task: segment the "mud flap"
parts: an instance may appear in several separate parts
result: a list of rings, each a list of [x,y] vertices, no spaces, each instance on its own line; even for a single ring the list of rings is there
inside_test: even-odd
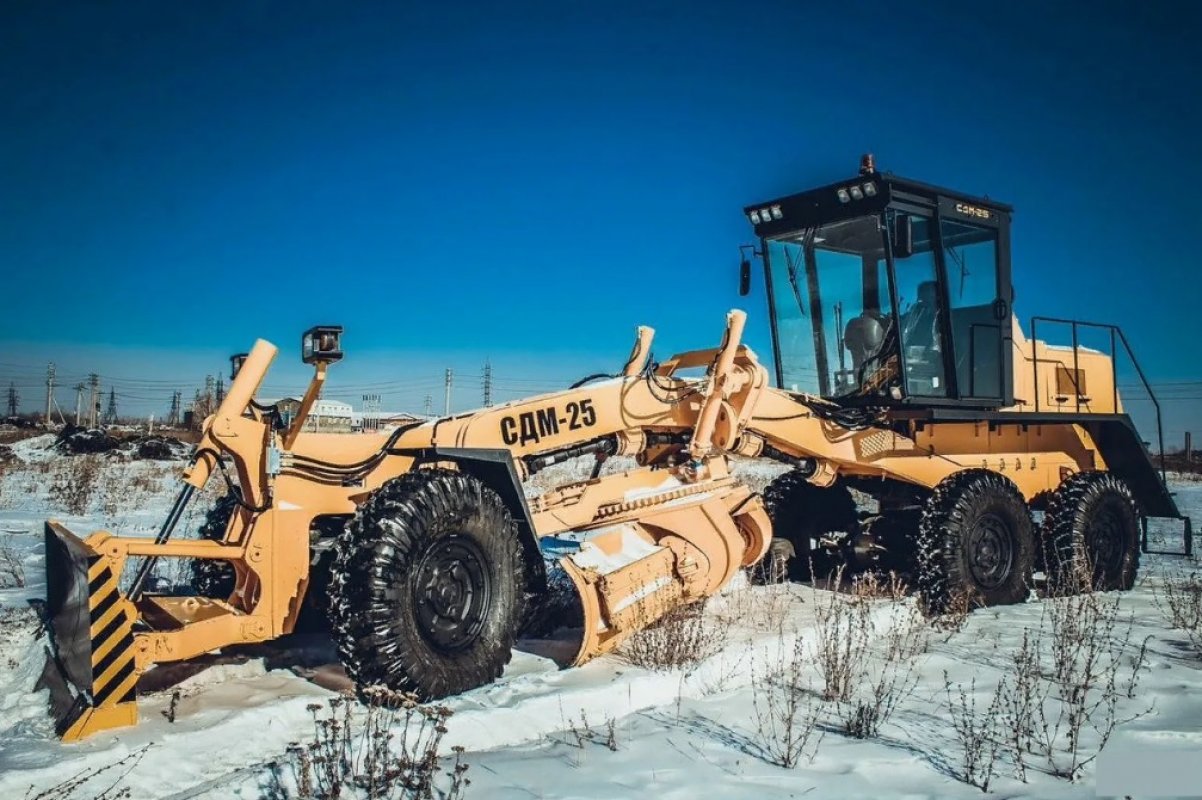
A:
[[[50,710],[55,719],[56,733],[65,741],[76,741],[101,730],[136,724],[135,688],[137,676],[132,628],[137,615],[134,607],[122,594],[107,560],[60,524],[46,522],[45,531],[47,587],[46,626],[50,643],[45,667],[37,687],[50,689]]]

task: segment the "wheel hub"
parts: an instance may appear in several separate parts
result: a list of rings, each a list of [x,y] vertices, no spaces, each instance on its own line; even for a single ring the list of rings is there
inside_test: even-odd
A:
[[[413,586],[413,612],[421,635],[437,648],[447,652],[461,650],[476,640],[483,628],[491,608],[492,588],[483,553],[475,541],[468,537],[456,534],[440,538],[431,544],[418,565]]]
[[[968,563],[974,579],[979,586],[986,589],[994,589],[1006,582],[1013,570],[1014,554],[1014,533],[1003,519],[996,514],[988,513],[980,517],[973,529],[969,541]]]

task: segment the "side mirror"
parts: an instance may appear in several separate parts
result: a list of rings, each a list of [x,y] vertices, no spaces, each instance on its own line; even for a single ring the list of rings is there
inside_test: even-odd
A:
[[[751,265],[749,260],[745,258],[741,261],[740,267],[739,286],[739,296],[746,296],[750,293],[751,273]]]
[[[892,234],[892,253],[895,259],[903,259],[912,256],[914,251],[912,220],[909,214],[897,214],[894,219],[894,224]]]

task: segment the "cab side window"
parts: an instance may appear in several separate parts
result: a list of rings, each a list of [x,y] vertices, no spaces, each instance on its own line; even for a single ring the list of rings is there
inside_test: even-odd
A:
[[[949,296],[949,312],[955,359],[957,386],[961,397],[1000,398],[1002,390],[1002,326],[1010,321],[996,319],[995,304],[999,296],[997,253],[997,233],[994,229],[945,218],[941,222],[941,233]]]

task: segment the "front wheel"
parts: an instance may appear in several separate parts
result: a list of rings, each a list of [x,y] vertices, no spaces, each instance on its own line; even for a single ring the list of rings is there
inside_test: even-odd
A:
[[[835,571],[839,565],[822,550],[814,551],[811,542],[829,533],[847,535],[857,530],[857,507],[847,486],[820,487],[810,483],[801,472],[796,470],[779,475],[761,494],[773,528],[773,543],[762,570],[767,576],[765,582],[774,582],[785,577],[795,581],[811,579],[811,565],[821,578]]]
[[[1033,572],[1034,546],[1031,517],[1026,502],[1014,483],[1001,474],[983,469],[970,469],[948,476],[937,486],[928,500],[921,519],[918,536],[918,588],[923,604],[930,613],[943,613],[956,599],[962,599],[970,606],[992,606],[1024,602],[1029,594]]]
[[[432,699],[472,689],[497,679],[508,662],[524,609],[524,554],[511,515],[500,497],[470,474],[432,468],[409,473],[384,484],[362,505],[335,545],[329,611],[331,626],[342,662],[360,690],[378,684]]]

